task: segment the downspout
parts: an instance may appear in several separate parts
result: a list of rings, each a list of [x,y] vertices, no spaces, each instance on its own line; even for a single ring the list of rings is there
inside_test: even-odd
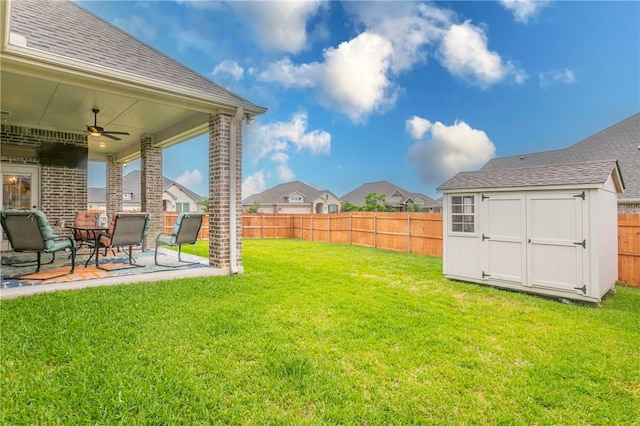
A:
[[[236,175],[237,169],[236,165],[237,157],[236,153],[237,145],[237,126],[242,122],[243,116],[243,107],[239,106],[236,111],[236,115],[231,119],[230,138],[230,210],[229,214],[230,226],[229,236],[230,252],[230,273],[235,274],[239,273],[237,262],[237,224],[236,226],[237,214],[236,210],[237,206],[236,192],[237,194],[237,184]]]

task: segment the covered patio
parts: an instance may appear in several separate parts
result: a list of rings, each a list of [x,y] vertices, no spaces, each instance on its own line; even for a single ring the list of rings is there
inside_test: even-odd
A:
[[[227,90],[70,1],[31,1],[7,0],[0,3],[0,19],[4,25],[0,37],[1,83],[0,106],[2,120],[0,164],[3,177],[2,209],[17,207],[43,211],[57,234],[69,234],[63,224],[73,222],[76,212],[87,209],[87,165],[89,161],[106,163],[107,215],[122,211],[122,184],[123,166],[132,160],[141,159],[141,210],[151,213],[150,241],[162,231],[162,150],[204,134],[209,136],[209,197],[209,266],[216,269],[216,274],[234,274],[242,271],[241,202],[242,126],[254,116],[264,113],[265,109]],[[7,180],[17,177],[29,180],[28,190],[17,194],[21,204],[15,204],[16,194],[7,194]]]

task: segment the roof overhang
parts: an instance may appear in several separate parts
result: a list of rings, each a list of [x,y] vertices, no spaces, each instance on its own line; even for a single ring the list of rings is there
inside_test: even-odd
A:
[[[129,132],[131,136],[120,136],[122,141],[114,141],[103,136],[89,138],[89,161],[106,161],[107,155],[113,156],[117,162],[126,162],[140,157],[140,140],[143,135],[151,135],[155,146],[163,148],[177,144],[208,132],[210,114],[222,113],[234,115],[239,106],[251,116],[264,113],[266,109],[247,102],[230,103],[228,99],[220,99],[206,93],[83,61],[28,47],[25,38],[10,31],[11,1],[1,1],[0,6],[0,21],[3,25],[0,35],[0,64],[1,80],[0,109],[8,113],[2,115],[2,124],[83,134],[87,124],[93,124],[94,118],[91,108],[98,108],[100,112],[97,117],[98,125],[106,129]]]

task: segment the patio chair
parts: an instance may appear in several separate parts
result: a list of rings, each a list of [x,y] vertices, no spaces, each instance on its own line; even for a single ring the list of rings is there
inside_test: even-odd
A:
[[[184,263],[198,263],[196,262],[187,262],[181,260],[181,246],[184,244],[196,244],[198,234],[201,227],[204,215],[203,213],[182,212],[178,216],[171,234],[162,233],[157,236],[154,259],[156,265],[160,266],[177,267],[181,265],[172,266],[159,264],[157,259],[158,249],[161,245],[178,246],[178,261]]]
[[[114,214],[108,231],[99,237],[98,242],[99,248],[122,248],[125,253],[128,254],[129,265],[134,266],[142,266],[140,265],[135,265],[135,261],[132,256],[132,251],[134,246],[142,246],[149,224],[151,217],[148,213],[117,213]],[[100,269],[106,269],[99,266],[99,249],[96,252],[96,267]]]
[[[73,273],[75,266],[75,244],[72,238],[68,237],[62,237],[54,235],[45,215],[41,211],[29,210],[5,210],[0,212],[0,219],[1,225],[5,232],[14,252],[35,252],[37,257],[36,263],[37,267],[33,273],[39,272],[41,267],[41,253],[51,253],[53,257],[50,263],[55,259],[55,253],[59,251],[69,249],[71,252],[71,267],[70,272],[47,278],[53,278]],[[31,279],[27,277],[28,273],[16,278]],[[22,265],[25,266],[34,266],[32,265]]]
[[[95,232],[99,233],[101,235],[106,231],[90,231],[79,229],[74,229],[74,238],[76,245],[76,252],[84,245],[93,245],[96,237],[94,233]],[[74,226],[82,226],[91,227],[96,226],[97,218],[98,215],[94,212],[84,211],[77,211],[74,222]]]

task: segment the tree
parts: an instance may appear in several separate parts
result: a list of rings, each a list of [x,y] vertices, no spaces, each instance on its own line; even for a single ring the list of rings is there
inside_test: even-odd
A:
[[[251,206],[247,208],[246,212],[249,213],[258,213],[260,205],[258,201],[256,200]]]
[[[420,212],[422,211],[422,207],[420,205],[413,203],[412,203],[407,206],[407,211],[410,212]]]
[[[368,193],[365,198],[365,202],[364,211],[376,211],[391,212],[395,210],[386,200],[386,194]]]
[[[202,203],[201,206],[201,210],[205,212],[208,212],[209,210],[209,198],[205,198]]]
[[[341,212],[360,211],[362,210],[362,207],[354,204],[350,202],[343,202],[341,206]]]

